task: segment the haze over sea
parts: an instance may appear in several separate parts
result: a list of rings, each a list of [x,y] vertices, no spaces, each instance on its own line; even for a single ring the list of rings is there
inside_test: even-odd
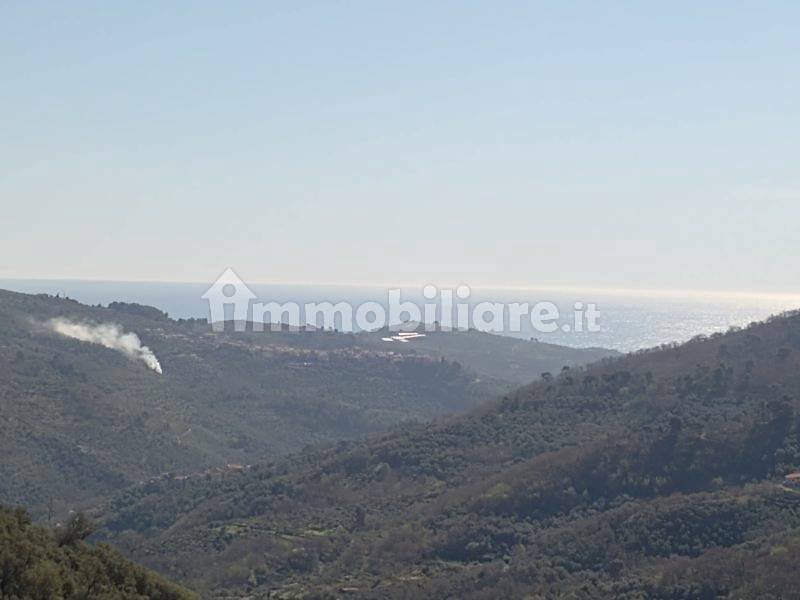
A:
[[[500,289],[473,288],[469,300],[471,304],[483,301],[506,302],[529,302],[552,301],[565,314],[571,313],[574,302],[595,303],[600,313],[598,321],[601,332],[563,332],[543,333],[532,330],[528,322],[521,332],[507,334],[576,347],[601,346],[628,352],[665,343],[686,341],[697,335],[724,331],[734,326],[742,326],[788,310],[800,308],[800,296],[714,293],[609,291],[605,290]],[[189,283],[0,279],[0,288],[26,293],[66,296],[86,304],[107,304],[114,301],[133,302],[157,307],[175,318],[208,317],[208,303],[200,297],[210,285],[203,283]],[[251,288],[261,302],[349,302],[355,305],[368,301],[375,301],[387,306],[387,288],[377,286],[252,284]],[[421,288],[403,288],[403,299],[422,303]]]

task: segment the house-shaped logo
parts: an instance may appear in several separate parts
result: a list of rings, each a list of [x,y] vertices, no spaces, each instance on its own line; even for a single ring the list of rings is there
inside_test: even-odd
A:
[[[249,311],[250,301],[257,297],[231,268],[227,268],[208,290],[202,295],[203,299],[208,300],[209,306],[210,321],[213,331],[218,332],[224,331],[225,325],[225,305],[233,305],[234,331],[245,331]]]

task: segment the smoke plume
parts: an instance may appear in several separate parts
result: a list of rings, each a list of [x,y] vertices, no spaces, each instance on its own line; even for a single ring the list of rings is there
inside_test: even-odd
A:
[[[133,359],[143,361],[148,368],[162,375],[162,368],[154,353],[147,347],[142,345],[138,336],[134,333],[123,333],[122,329],[116,324],[105,324],[93,325],[74,323],[62,318],[57,318],[48,322],[52,330],[62,335],[82,341],[99,344],[107,348],[119,351]]]

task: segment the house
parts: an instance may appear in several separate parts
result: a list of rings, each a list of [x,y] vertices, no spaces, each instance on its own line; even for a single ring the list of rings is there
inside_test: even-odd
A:
[[[800,489],[800,471],[796,471],[786,475],[783,482],[784,487],[795,489]]]

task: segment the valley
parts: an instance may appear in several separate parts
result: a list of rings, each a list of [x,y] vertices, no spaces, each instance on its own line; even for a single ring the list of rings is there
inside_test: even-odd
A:
[[[525,373],[533,378],[557,365],[577,364],[614,352],[575,350],[556,346],[507,340],[486,334],[463,333],[463,342],[453,345],[456,361],[440,349],[409,345],[397,350],[380,343],[375,334],[339,334],[332,331],[213,333],[203,321],[173,321],[154,308],[114,302],[109,307],[89,307],[64,298],[24,295],[0,290],[0,448],[6,458],[0,466],[0,502],[25,505],[38,517],[46,510],[58,514],[85,506],[120,488],[156,477],[181,476],[225,467],[228,464],[247,465],[301,450],[304,446],[353,439],[385,431],[402,423],[423,422],[445,415],[462,412],[512,388],[517,382],[499,363],[524,364]],[[163,365],[163,375],[113,349],[56,334],[47,327],[53,318],[77,323],[118,325],[122,332],[135,332]],[[498,368],[480,364],[476,347],[485,344],[494,355],[510,357],[508,361],[497,360]],[[438,333],[433,337],[444,340],[450,334]]]

